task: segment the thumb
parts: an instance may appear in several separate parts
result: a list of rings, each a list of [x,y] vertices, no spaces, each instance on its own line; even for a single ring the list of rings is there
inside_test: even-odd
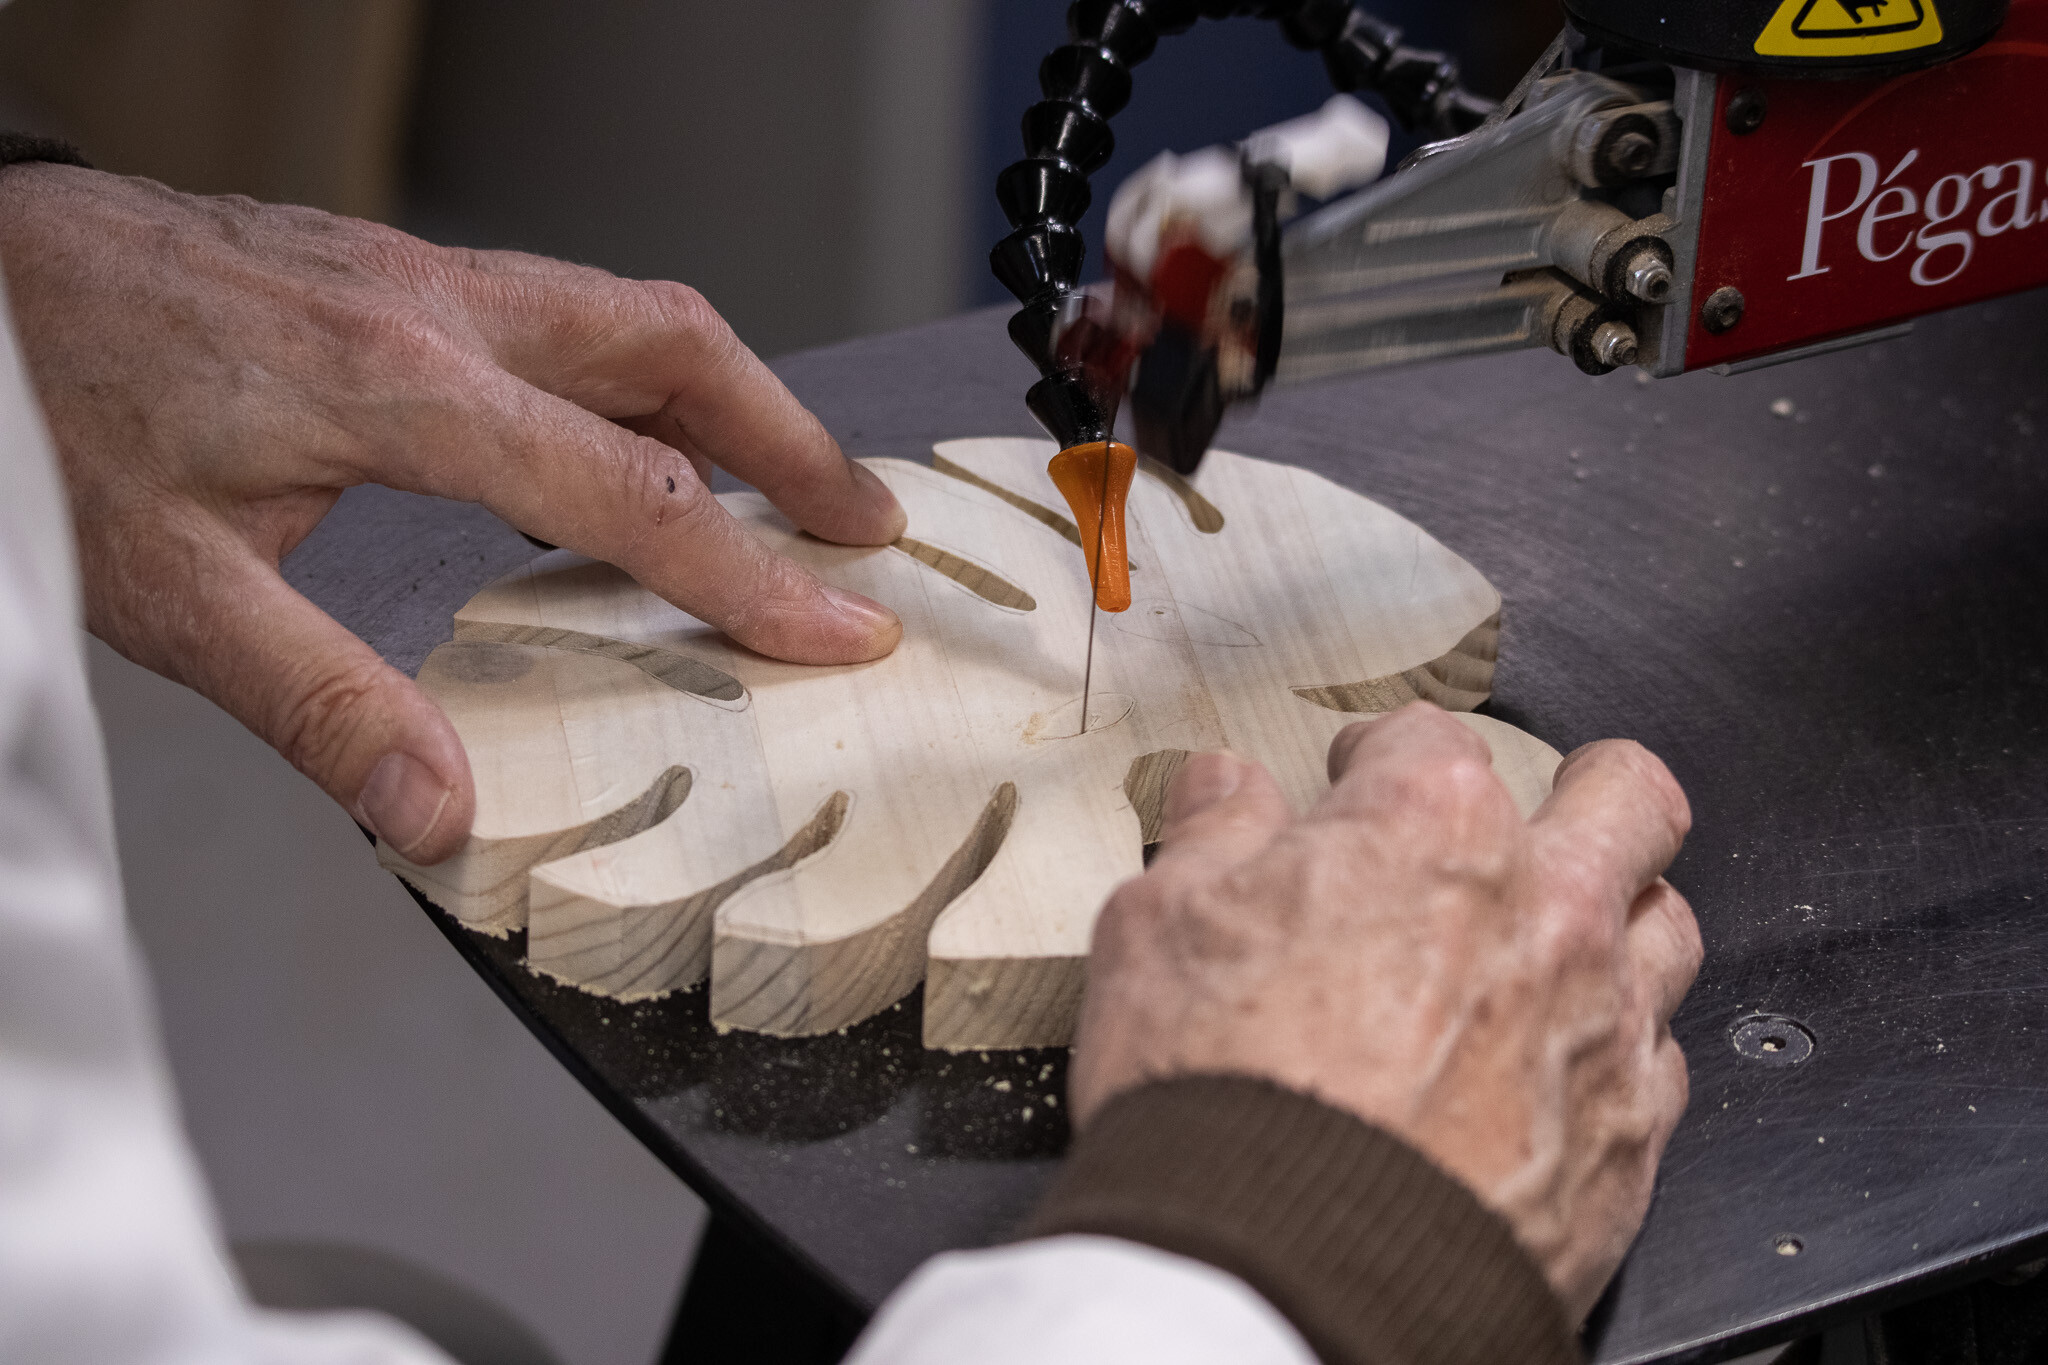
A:
[[[474,814],[474,791],[468,760],[451,722],[414,682],[382,660],[371,648],[287,585],[274,568],[238,542],[211,547],[186,581],[207,586],[164,615],[184,623],[175,635],[154,641],[163,658],[138,660],[206,695],[273,747],[379,838],[413,863],[434,864],[457,852],[466,840]]]

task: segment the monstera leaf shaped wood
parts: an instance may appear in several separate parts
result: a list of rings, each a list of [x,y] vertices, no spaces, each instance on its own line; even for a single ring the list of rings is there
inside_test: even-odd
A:
[[[1226,747],[1264,761],[1300,808],[1324,788],[1326,745],[1345,724],[1420,696],[1466,712],[1490,693],[1500,597],[1473,567],[1397,514],[1303,470],[1217,451],[1194,487],[1158,466],[1134,488],[1128,508],[1133,607],[1098,623],[1089,733],[1077,733],[1090,596],[1077,533],[1045,471],[1051,444],[1019,438],[941,443],[932,467],[887,458],[867,462],[907,507],[909,532],[892,547],[850,549],[803,536],[753,493],[723,499],[765,542],[900,613],[905,637],[891,657],[863,665],[814,669],[755,656],[608,567],[557,551],[488,587],[467,604],[419,676],[461,733],[476,776],[478,813],[467,849],[444,865],[416,868],[385,848],[382,860],[468,927],[495,934],[525,928],[531,967],[600,994],[636,999],[711,980],[711,1012],[719,1024],[791,1036],[844,1028],[926,984],[925,1041],[956,1050],[1065,1043],[1081,993],[1093,919],[1113,886],[1140,871],[1171,773],[1186,752]],[[1468,715],[1526,812],[1547,792],[1557,753],[1511,726]]]

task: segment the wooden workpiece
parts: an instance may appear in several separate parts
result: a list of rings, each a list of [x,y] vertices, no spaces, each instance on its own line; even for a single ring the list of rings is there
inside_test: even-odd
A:
[[[1002,438],[942,442],[931,467],[886,458],[867,462],[907,508],[907,536],[889,548],[838,547],[803,535],[751,492],[722,499],[760,538],[832,582],[889,604],[905,623],[898,650],[869,664],[818,669],[758,657],[608,567],[557,551],[489,586],[467,604],[418,675],[461,734],[476,778],[478,815],[466,850],[435,868],[415,867],[380,845],[380,858],[470,928],[497,935],[524,928],[532,968],[597,993],[631,1000],[709,981],[716,1023],[788,1036],[853,1025],[925,982],[925,1042],[938,1048],[992,1048],[1066,1043],[1079,1000],[1093,919],[1112,887],[1139,871],[1170,773],[1185,753],[1225,747],[1263,761],[1302,809],[1323,789],[1326,745],[1342,726],[1420,696],[1468,712],[1492,687],[1500,597],[1475,569],[1399,515],[1304,470],[1215,451],[1192,484],[1148,463],[1131,492],[1127,521],[1133,606],[1099,621],[1088,734],[1076,734],[1091,595],[1078,535],[1046,471],[1050,442]],[[1467,714],[1525,812],[1547,792],[1557,753],[1509,725]]]

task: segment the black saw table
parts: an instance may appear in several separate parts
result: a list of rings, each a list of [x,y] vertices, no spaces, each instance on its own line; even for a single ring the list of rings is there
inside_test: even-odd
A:
[[[1673,1026],[1692,1063],[1692,1095],[1641,1239],[1587,1332],[1596,1361],[1717,1360],[2048,1255],[2048,561],[2048,293],[1936,316],[1907,338],[1746,374],[1587,378],[1547,350],[1487,357],[1282,391],[1224,427],[1219,445],[1315,469],[1404,513],[1478,566],[1506,597],[1494,713],[1565,750],[1605,735],[1637,737],[1666,759],[1692,798],[1696,829],[1670,877],[1691,899],[1705,934],[1706,965]],[[825,1357],[927,1256],[1004,1239],[1048,1182],[1066,1142],[1063,1051],[943,1055],[921,1049],[917,995],[846,1034],[793,1042],[711,1029],[703,990],[625,1006],[539,980],[518,965],[519,942],[484,939],[429,913],[555,1056],[712,1207],[714,1221],[676,1332],[709,1346],[766,1284],[782,1296],[745,1339],[746,1359]],[[359,488],[285,565],[291,581],[406,671],[415,671],[468,595],[535,552],[481,509]],[[1031,376],[994,311],[788,357],[775,368],[853,455],[926,459],[935,439],[1034,432],[1020,397]]]

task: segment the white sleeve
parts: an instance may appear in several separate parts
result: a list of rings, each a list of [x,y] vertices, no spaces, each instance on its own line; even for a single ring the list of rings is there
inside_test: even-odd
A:
[[[0,1361],[54,1365],[444,1365],[446,1358],[398,1324],[365,1314],[306,1316],[260,1312],[247,1305],[230,1270],[195,1160],[185,1142],[156,1036],[145,979],[126,929],[101,740],[87,692],[82,660],[79,597],[65,500],[0,289],[0,810]]]
[[[1290,1323],[1245,1283],[1213,1266],[1137,1243],[1092,1235],[1066,1235],[985,1250],[944,1254],[923,1265],[883,1306],[845,1365],[1129,1365],[1316,1365],[1316,1357]]]

